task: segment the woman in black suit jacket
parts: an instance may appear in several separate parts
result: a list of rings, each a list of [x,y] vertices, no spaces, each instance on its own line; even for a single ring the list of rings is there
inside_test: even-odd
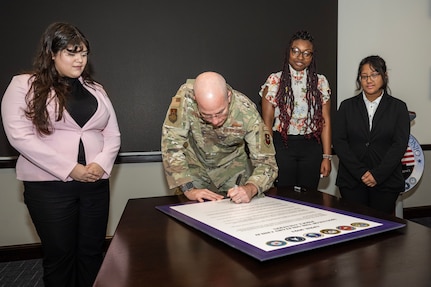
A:
[[[405,182],[402,172],[401,160],[407,148],[410,131],[410,121],[407,107],[404,102],[388,94],[388,79],[385,61],[380,56],[370,56],[363,59],[359,65],[357,80],[357,90],[362,92],[354,97],[344,100],[340,105],[333,123],[333,147],[339,159],[339,164],[336,184],[339,188],[342,198],[369,206],[378,210],[393,214],[395,210],[396,201],[400,193],[405,190]]]

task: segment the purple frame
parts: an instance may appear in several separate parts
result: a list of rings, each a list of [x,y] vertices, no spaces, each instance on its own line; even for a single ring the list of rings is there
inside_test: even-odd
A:
[[[326,238],[315,241],[302,243],[298,245],[282,247],[278,249],[270,251],[265,251],[250,244],[234,237],[184,214],[183,214],[169,207],[186,204],[195,204],[195,202],[190,202],[159,206],[156,206],[156,209],[208,235],[225,243],[230,246],[239,250],[261,261],[277,258],[301,252],[314,249],[368,236],[404,227],[406,224],[381,219],[333,208],[330,208],[319,205],[286,198],[278,196],[268,195],[266,196],[325,210],[379,223],[382,225],[350,233],[342,234],[334,237]]]

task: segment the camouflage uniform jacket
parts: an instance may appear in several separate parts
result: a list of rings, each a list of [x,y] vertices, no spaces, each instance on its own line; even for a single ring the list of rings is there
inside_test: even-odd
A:
[[[193,85],[194,80],[189,80],[181,86],[173,98],[165,119],[162,130],[161,148],[164,168],[169,188],[173,188],[185,183],[192,181],[202,173],[206,173],[217,188],[229,179],[238,174],[243,173],[249,160],[246,150],[246,144],[249,151],[249,155],[252,166],[251,174],[245,174],[246,183],[251,183],[258,187],[258,193],[260,194],[270,188],[278,173],[278,169],[275,158],[275,151],[271,136],[253,102],[243,94],[230,88],[232,94],[227,118],[223,126],[215,129],[211,124],[207,123],[200,117],[197,105],[194,98]]]

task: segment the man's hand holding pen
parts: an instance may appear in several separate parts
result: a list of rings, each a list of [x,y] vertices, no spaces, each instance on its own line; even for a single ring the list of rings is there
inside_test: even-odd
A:
[[[241,186],[240,184],[242,175],[240,174],[237,179],[234,187],[228,190],[227,196],[230,197],[231,201],[235,203],[249,203],[251,200],[257,193],[258,192],[257,187],[252,184],[248,184]]]

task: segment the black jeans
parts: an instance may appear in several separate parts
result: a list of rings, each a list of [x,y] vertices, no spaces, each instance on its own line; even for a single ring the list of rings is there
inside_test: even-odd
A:
[[[92,286],[103,259],[103,253],[105,249],[105,242],[109,208],[109,180],[105,179],[92,183],[50,181],[38,182],[24,182],[24,200],[41,241],[43,252],[44,283],[46,287],[81,286]]]
[[[304,136],[288,136],[288,144],[287,149],[284,144],[280,133],[274,131],[273,138],[276,151],[276,158],[279,169],[278,177],[275,183],[276,186],[281,187],[293,187],[291,186],[307,187],[313,189],[317,189],[319,183],[323,149],[321,144],[315,138],[308,139]]]

